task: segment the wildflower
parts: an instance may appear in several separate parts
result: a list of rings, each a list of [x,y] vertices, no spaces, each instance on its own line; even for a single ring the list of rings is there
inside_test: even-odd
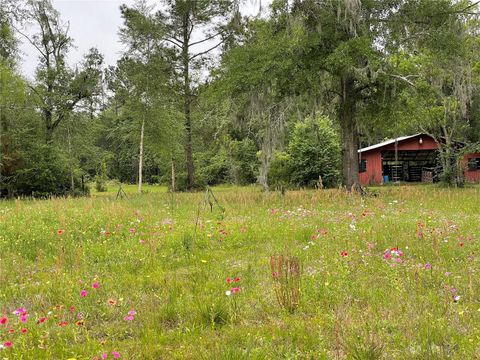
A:
[[[48,319],[45,317],[40,318],[37,322],[37,324],[45,323],[44,322]]]
[[[99,283],[98,282],[94,282],[92,285],[92,288],[97,289],[99,287]]]
[[[5,317],[1,317],[3,318],[0,318],[0,323],[1,325],[5,325],[8,321],[9,320]]]
[[[239,282],[241,280],[240,277],[236,277],[234,280],[235,282]]]
[[[231,293],[234,293],[232,294],[239,292],[240,290],[240,288],[239,287],[235,287],[231,289]]]
[[[119,353],[116,351],[112,351],[111,353],[115,359],[121,358],[120,357],[120,353]]]
[[[77,326],[83,326],[84,324],[84,320],[80,320],[75,323]]]
[[[454,295],[453,297],[453,301],[456,303],[460,300],[460,296],[458,295]]]
[[[18,308],[18,309],[14,311],[14,314],[18,316],[19,315],[26,315],[26,310],[23,308]]]
[[[132,315],[128,315],[124,317],[124,320],[127,321],[132,321],[134,320],[134,316]]]
[[[87,291],[86,290],[82,290],[80,293],[81,297],[86,297],[87,295]]]
[[[20,321],[24,323],[27,321],[27,315],[25,314],[20,317]]]
[[[68,325],[68,322],[64,321],[63,321],[59,323],[58,326],[63,327]]]
[[[9,341],[6,342],[5,343],[4,341],[3,346],[9,348],[7,347],[12,347],[13,345],[13,343]]]
[[[129,315],[136,315],[137,314],[135,310],[134,311],[133,309],[129,311],[128,314]]]
[[[108,355],[108,353],[104,353],[101,355],[101,359],[107,359]]]
[[[227,278],[226,281],[227,283],[231,283],[234,281],[230,278]]]
[[[62,229],[58,229],[57,232],[58,235],[63,235],[65,232],[66,231]]]
[[[22,328],[21,331],[21,333],[27,333],[27,329],[26,328]]]
[[[272,273],[272,277],[277,278],[278,277],[278,273],[275,271],[273,272]]]
[[[227,290],[225,294],[227,295],[225,296],[229,296],[233,293],[232,292],[228,290],[228,292]]]
[[[16,331],[13,329],[9,329],[9,333],[13,333]]]
[[[117,301],[111,298],[107,300],[107,303],[112,306],[115,306],[117,303]]]
[[[349,254],[345,251],[342,251],[341,254],[342,257],[347,257],[348,255]]]
[[[427,269],[427,270],[432,268],[432,265],[430,263],[426,263],[428,264],[425,264],[425,269]]]
[[[69,309],[69,311],[73,312],[74,310],[75,312],[75,307],[71,306]]]

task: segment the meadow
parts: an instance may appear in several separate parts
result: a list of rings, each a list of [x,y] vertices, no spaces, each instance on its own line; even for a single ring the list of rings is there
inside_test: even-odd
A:
[[[126,187],[128,198],[116,199],[114,188],[108,193],[79,199],[21,200],[0,202],[0,359],[374,359],[480,359],[480,280],[479,276],[480,232],[480,188],[444,189],[431,186],[378,188],[378,196],[362,197],[337,190],[313,190],[263,193],[257,188],[213,188],[217,201],[203,193],[167,193],[165,188],[147,187],[147,194],[136,195],[134,187]],[[277,297],[279,286],[278,275],[270,268],[273,255],[289,256],[299,264],[298,283],[287,284],[286,292],[298,290],[298,302],[289,307]]]

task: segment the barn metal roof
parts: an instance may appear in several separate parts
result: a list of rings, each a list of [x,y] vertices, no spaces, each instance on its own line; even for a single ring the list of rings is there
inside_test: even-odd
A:
[[[357,151],[360,153],[369,151],[375,149],[380,148],[387,145],[393,144],[396,142],[400,142],[423,134],[419,133],[418,134],[407,136],[399,137],[395,139],[388,140],[374,145],[360,149]]]

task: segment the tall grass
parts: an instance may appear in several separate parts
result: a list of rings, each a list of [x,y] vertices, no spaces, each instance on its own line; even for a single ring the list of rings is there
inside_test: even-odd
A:
[[[480,188],[442,189],[431,186],[381,188],[377,197],[364,198],[334,190],[274,192],[266,194],[255,188],[214,188],[215,197],[226,210],[223,217],[208,208],[199,212],[205,193],[177,193],[173,202],[170,193],[152,190],[141,196],[127,190],[128,198],[115,200],[115,190],[92,198],[13,201],[0,202],[0,345],[0,359],[91,359],[107,353],[110,360],[116,351],[125,359],[273,359],[471,359],[480,358],[480,279],[478,275],[480,246]],[[292,290],[301,300],[294,300],[294,311],[284,311],[272,285],[271,256],[285,252],[303,266]],[[26,322],[12,312],[24,307],[27,316]],[[226,278],[239,280],[229,284]]]

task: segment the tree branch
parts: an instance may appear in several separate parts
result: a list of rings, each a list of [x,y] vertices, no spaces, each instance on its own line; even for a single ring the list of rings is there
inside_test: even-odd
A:
[[[216,48],[217,48],[222,45],[225,41],[225,39],[224,39],[218,43],[214,46],[210,48],[205,51],[198,53],[194,55],[189,58],[189,61],[194,59],[195,58],[203,55],[208,53]]]
[[[190,46],[194,46],[196,45],[212,39],[224,33],[224,31],[220,31],[203,39],[202,40],[191,43]]]
[[[27,35],[22,32],[17,28],[13,25],[12,26],[15,30],[16,31],[21,35],[28,40],[28,42],[36,48],[44,58],[47,58],[47,56]]]
[[[182,47],[181,43],[183,42],[178,43],[170,38],[166,37],[165,36],[164,40],[171,43],[176,46],[180,48],[182,48]],[[177,40],[176,38],[175,40]]]
[[[418,77],[418,75],[409,75],[405,77],[405,76],[398,75],[392,74],[388,74],[388,76],[399,79],[407,83],[413,87],[417,87],[416,86],[413,82],[408,79],[408,77],[412,77],[413,76]]]

